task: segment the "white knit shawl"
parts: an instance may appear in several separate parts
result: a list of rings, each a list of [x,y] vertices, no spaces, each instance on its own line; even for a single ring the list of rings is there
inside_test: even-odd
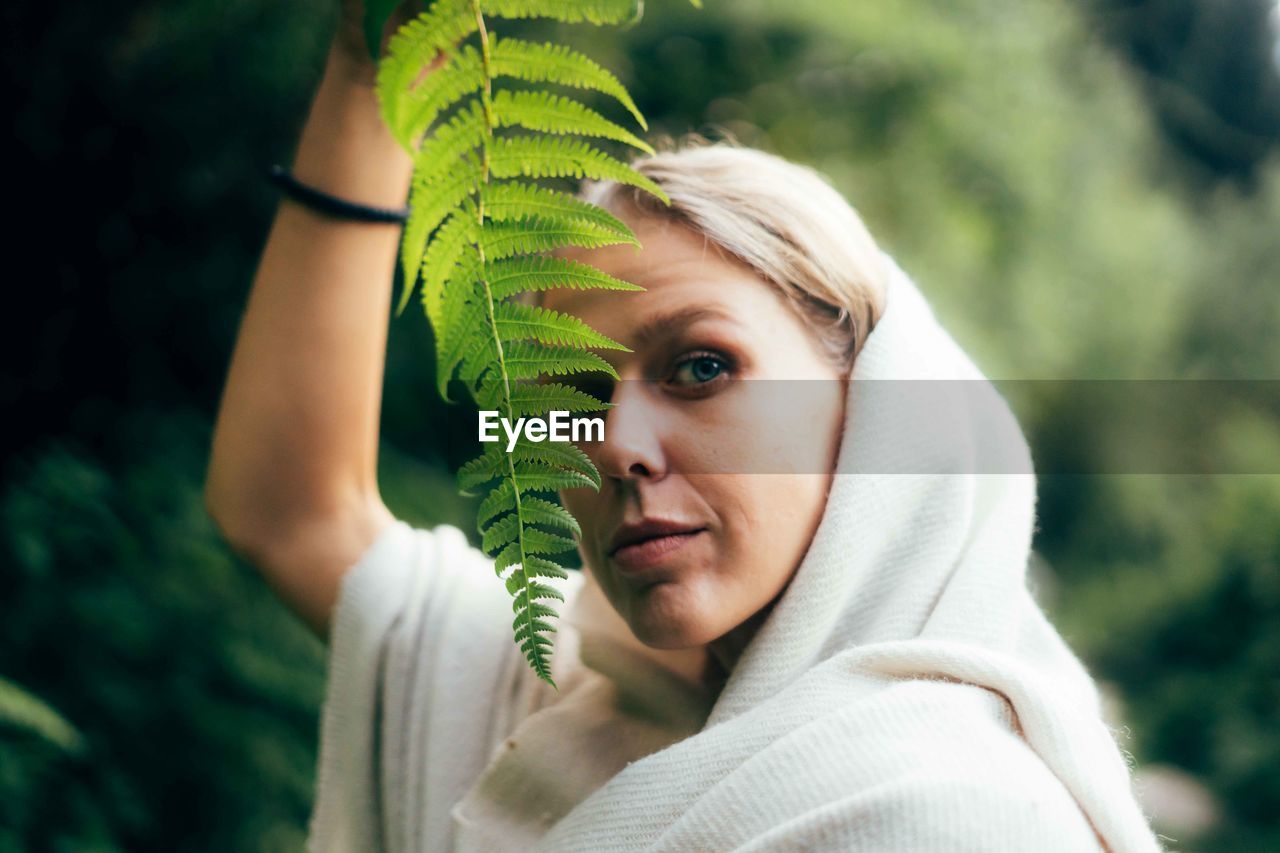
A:
[[[624,851],[813,850],[1147,851],[1160,849],[1130,790],[1129,768],[1101,716],[1093,682],[1031,599],[1025,581],[1035,510],[1035,481],[1025,441],[1007,407],[945,330],[911,280],[886,256],[890,272],[886,308],[854,366],[836,476],[820,526],[798,571],[716,696],[698,681],[706,650],[658,651],[639,644],[585,572],[563,584],[571,608],[556,641],[558,695],[531,677],[508,637],[510,609],[492,572],[473,583],[419,555],[401,581],[349,579],[337,620],[311,849]],[[439,650],[419,626],[397,641],[394,624],[418,624],[402,614],[415,571],[473,590],[470,635],[486,656],[459,663],[461,640],[410,687],[388,680],[387,669],[418,673]],[[437,529],[427,545],[466,548],[457,531]],[[382,608],[351,602],[378,583],[386,589]],[[924,395],[904,394],[898,380],[933,380]],[[480,578],[486,562],[471,550],[462,562]],[[394,534],[410,548],[404,523]]]

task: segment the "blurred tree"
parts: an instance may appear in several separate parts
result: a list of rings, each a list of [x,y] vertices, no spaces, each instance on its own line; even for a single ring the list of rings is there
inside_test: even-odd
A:
[[[1174,147],[1202,169],[1191,174],[1197,178],[1227,177],[1251,184],[1266,159],[1280,147],[1280,64],[1276,63],[1278,35],[1268,23],[1276,8],[1275,0],[1231,0],[1210,3],[1193,0],[1082,0],[1108,40],[1126,56],[1136,71],[1161,126]]]

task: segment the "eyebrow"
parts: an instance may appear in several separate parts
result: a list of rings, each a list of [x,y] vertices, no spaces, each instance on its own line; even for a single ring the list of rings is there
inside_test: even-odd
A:
[[[732,320],[731,316],[723,310],[715,307],[706,306],[659,313],[647,318],[638,328],[635,333],[635,339],[638,346],[650,344],[657,338],[671,335],[699,321],[709,319]]]

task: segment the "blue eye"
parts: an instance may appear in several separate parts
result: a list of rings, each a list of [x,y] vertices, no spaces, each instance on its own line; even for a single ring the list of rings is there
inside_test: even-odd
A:
[[[702,354],[687,359],[677,364],[672,382],[678,385],[692,385],[703,384],[713,381],[723,373],[728,366],[723,359],[710,355]]]

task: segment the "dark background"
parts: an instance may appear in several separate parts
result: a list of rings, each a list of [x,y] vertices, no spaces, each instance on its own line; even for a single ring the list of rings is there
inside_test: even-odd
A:
[[[0,510],[0,850],[298,850],[311,802],[324,651],[218,538],[199,497],[213,418],[241,311],[277,199],[263,175],[270,162],[288,162],[321,66],[335,10],[305,1],[70,2],[5,6],[3,63],[11,126],[5,138],[9,252],[0,388],[7,423]],[[846,195],[990,376],[1004,378],[1276,378],[1280,357],[1280,63],[1268,0],[986,0],[972,3],[709,0],[701,13],[676,0],[650,0],[644,21],[624,33],[581,27],[558,32],[619,73],[657,133],[726,128],[745,142],[818,166]],[[1052,617],[1104,685],[1115,724],[1127,726],[1148,809],[1184,850],[1280,849],[1280,483],[1278,476],[1044,476],[1034,578]],[[392,324],[383,420],[382,487],[389,507],[412,524],[470,524],[470,510],[453,493],[445,408],[435,398],[427,321],[410,310]],[[1038,454],[1090,456],[1104,436],[1063,394],[1015,406]],[[1277,471],[1280,425],[1242,411],[1202,440]]]

